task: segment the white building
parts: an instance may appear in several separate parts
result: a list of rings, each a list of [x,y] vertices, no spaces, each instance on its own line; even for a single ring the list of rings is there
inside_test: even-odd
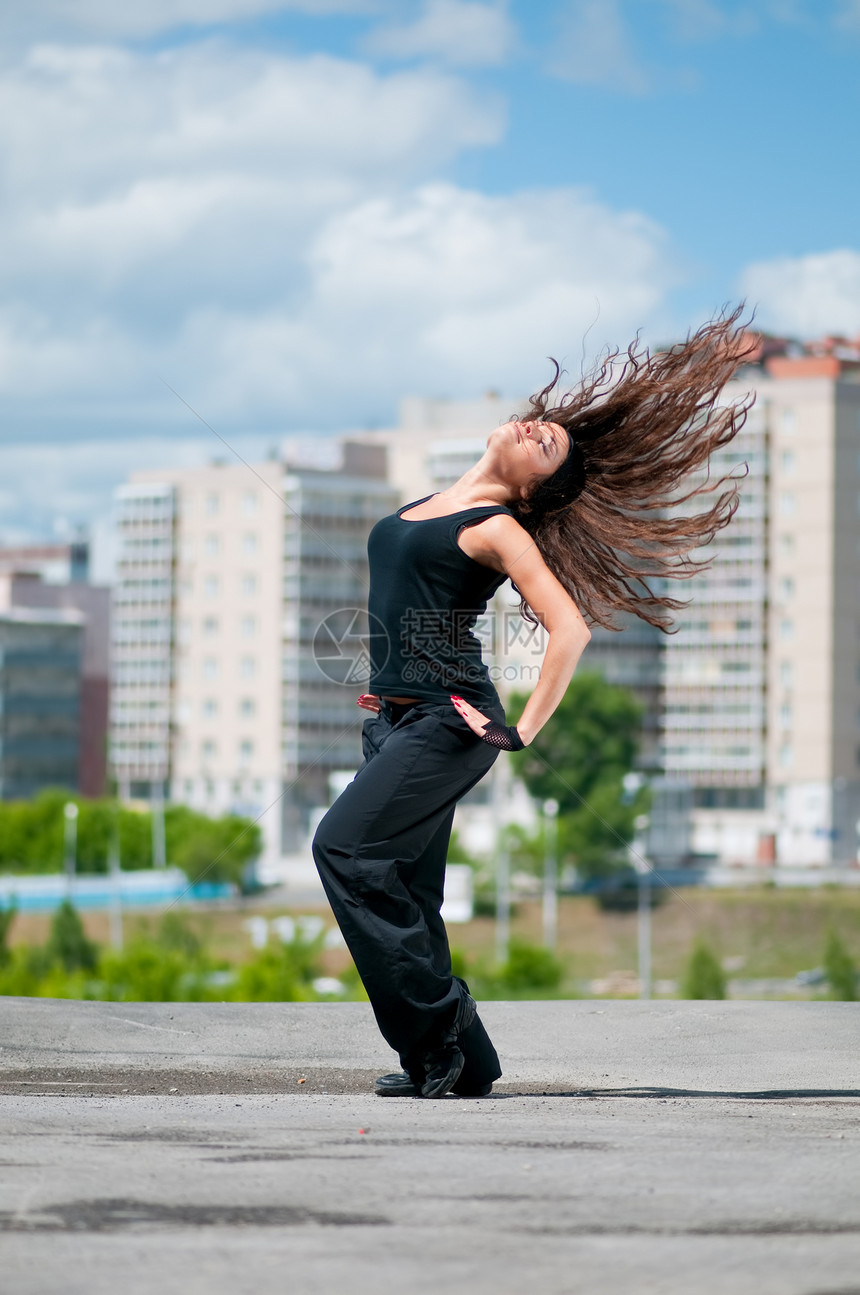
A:
[[[329,471],[273,461],[252,466],[222,464],[136,476],[117,493],[120,545],[113,625],[112,768],[124,796],[149,796],[161,792],[208,813],[239,812],[260,820],[269,860],[295,848],[306,833],[313,808],[327,803],[330,772],[358,764],[360,718],[354,699],[367,677],[356,660],[353,679],[339,678],[319,645],[367,606],[366,538],[372,525],[400,502],[385,479],[384,450],[344,443],[339,468]],[[343,647],[360,657],[359,634]]]

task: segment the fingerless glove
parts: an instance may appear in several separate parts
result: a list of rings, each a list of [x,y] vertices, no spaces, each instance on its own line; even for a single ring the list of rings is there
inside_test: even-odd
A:
[[[518,732],[516,726],[505,726],[491,720],[482,729],[483,739],[492,745],[504,750],[515,751],[524,749],[525,745]]]

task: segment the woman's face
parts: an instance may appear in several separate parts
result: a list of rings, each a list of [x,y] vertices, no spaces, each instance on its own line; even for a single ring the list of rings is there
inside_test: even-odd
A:
[[[488,447],[492,447],[504,476],[523,497],[537,481],[550,476],[557,471],[568,455],[570,446],[568,434],[560,425],[532,420],[514,420],[497,427],[489,438]]]

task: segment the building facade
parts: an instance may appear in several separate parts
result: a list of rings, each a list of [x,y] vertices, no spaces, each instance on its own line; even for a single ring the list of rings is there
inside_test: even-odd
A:
[[[47,788],[78,790],[81,698],[80,691],[83,648],[84,616],[77,611],[12,607],[0,611],[0,800],[28,799]]]
[[[329,776],[360,761],[360,719],[354,698],[368,680],[361,639],[366,636],[367,538],[371,526],[399,502],[385,476],[384,450],[344,442],[337,468],[322,469],[276,460],[251,466],[226,464],[134,477],[117,495],[121,547],[114,607],[112,746],[115,773],[125,796],[164,794],[213,815],[233,811],[260,820],[268,860],[295,850],[307,834],[313,810],[329,802]]]

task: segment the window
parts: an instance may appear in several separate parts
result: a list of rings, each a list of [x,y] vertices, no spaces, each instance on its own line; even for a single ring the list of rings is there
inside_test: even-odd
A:
[[[788,641],[793,638],[794,630],[794,624],[792,620],[786,618],[781,621],[779,629],[780,637],[783,641]]]
[[[793,534],[785,533],[779,537],[779,545],[782,555],[787,557],[793,555],[795,548],[795,538]]]
[[[217,715],[218,709],[218,703],[216,698],[205,698],[202,704],[202,711],[204,718],[211,719]]]
[[[790,742],[781,743],[779,750],[779,763],[781,767],[786,768],[791,767],[793,760],[793,754],[792,747]]]
[[[216,534],[208,534],[205,539],[204,548],[205,554],[209,557],[218,557],[220,550],[220,537]]]
[[[242,542],[242,552],[247,556],[251,556],[256,554],[258,550],[258,535],[254,532],[247,532],[243,535]]]
[[[205,577],[204,584],[204,593],[207,598],[214,598],[218,596],[219,590],[219,576],[210,574]]]
[[[794,580],[790,577],[784,577],[779,581],[780,596],[784,599],[790,599],[794,594]]]
[[[217,743],[212,739],[206,739],[202,744],[202,756],[205,762],[214,759],[217,753]]]
[[[241,633],[243,637],[252,637],[255,635],[257,626],[256,618],[253,616],[244,616],[241,620]]]
[[[786,688],[791,687],[793,679],[793,666],[791,661],[781,661],[779,669],[780,684]]]
[[[254,752],[254,743],[249,739],[245,739],[240,743],[239,750],[239,761],[240,765],[245,766],[252,760]]]
[[[781,493],[779,500],[779,508],[782,516],[794,516],[796,507],[796,501],[794,493],[786,491]]]
[[[216,492],[206,494],[204,507],[206,515],[213,516],[218,514],[220,510],[220,497]]]
[[[257,578],[255,574],[247,573],[241,577],[241,589],[243,596],[252,596],[256,594],[257,590]]]
[[[203,661],[202,675],[205,680],[210,681],[217,679],[219,670],[219,664],[217,659],[213,657],[206,657]]]
[[[257,514],[259,502],[257,492],[253,491],[247,491],[242,498],[242,512],[244,516],[253,516]]]
[[[240,674],[243,679],[251,679],[255,677],[256,673],[256,659],[250,656],[243,656],[240,662]]]
[[[254,699],[250,698],[242,698],[239,704],[239,713],[242,718],[252,718],[255,714],[256,708]]]
[[[206,617],[203,622],[203,632],[205,636],[210,637],[217,635],[219,628],[219,623],[217,617]]]
[[[783,728],[787,728],[791,726],[792,718],[792,708],[790,703],[786,702],[781,705],[779,713],[780,723]]]
[[[784,474],[789,475],[793,473],[795,468],[795,453],[791,450],[784,450],[781,455],[781,469]]]
[[[781,411],[780,424],[783,435],[791,436],[795,433],[796,423],[795,409],[787,407]]]

